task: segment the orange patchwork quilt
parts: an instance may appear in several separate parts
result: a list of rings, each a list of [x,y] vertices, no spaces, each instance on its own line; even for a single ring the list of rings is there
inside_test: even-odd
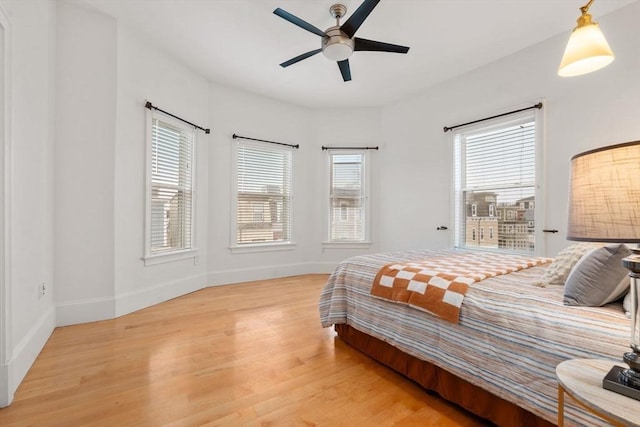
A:
[[[546,258],[487,252],[462,252],[436,257],[416,262],[386,264],[376,275],[371,290],[373,296],[408,305],[433,314],[451,322],[458,323],[461,306],[469,285],[487,278],[509,273],[547,263],[553,260]]]

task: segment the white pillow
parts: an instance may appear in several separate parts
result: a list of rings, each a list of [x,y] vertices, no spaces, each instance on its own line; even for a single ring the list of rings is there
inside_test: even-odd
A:
[[[603,246],[601,244],[586,242],[579,242],[571,245],[559,252],[552,262],[545,271],[540,281],[535,283],[537,286],[544,287],[548,285],[564,285],[569,274],[574,266],[586,252],[595,248]]]

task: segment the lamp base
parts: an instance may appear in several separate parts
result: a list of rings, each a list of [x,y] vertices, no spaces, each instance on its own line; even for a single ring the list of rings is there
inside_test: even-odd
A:
[[[626,371],[630,371],[630,369],[617,366],[613,366],[612,368],[603,380],[603,388],[626,396],[636,400],[640,400],[640,388],[638,388],[632,383],[628,381]]]

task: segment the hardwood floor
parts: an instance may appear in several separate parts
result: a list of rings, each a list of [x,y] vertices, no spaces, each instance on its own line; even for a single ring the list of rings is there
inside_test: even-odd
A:
[[[415,384],[342,343],[332,330],[320,328],[317,303],[326,275],[302,276],[209,288],[112,320],[57,328],[17,391],[12,405],[0,410],[0,426],[229,426],[248,425],[271,426],[484,426],[483,421],[425,391]]]

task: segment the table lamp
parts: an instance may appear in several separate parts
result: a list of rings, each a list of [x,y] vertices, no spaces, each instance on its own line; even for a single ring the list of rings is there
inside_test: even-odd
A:
[[[571,173],[567,240],[579,241],[633,243],[640,243],[640,140],[591,150],[576,155],[571,158]],[[634,253],[623,260],[623,266],[630,270],[631,294],[631,351],[623,354],[623,360],[630,367],[624,368],[615,365],[603,380],[603,388],[640,400],[640,308],[638,300],[640,293],[640,250],[632,249]]]

